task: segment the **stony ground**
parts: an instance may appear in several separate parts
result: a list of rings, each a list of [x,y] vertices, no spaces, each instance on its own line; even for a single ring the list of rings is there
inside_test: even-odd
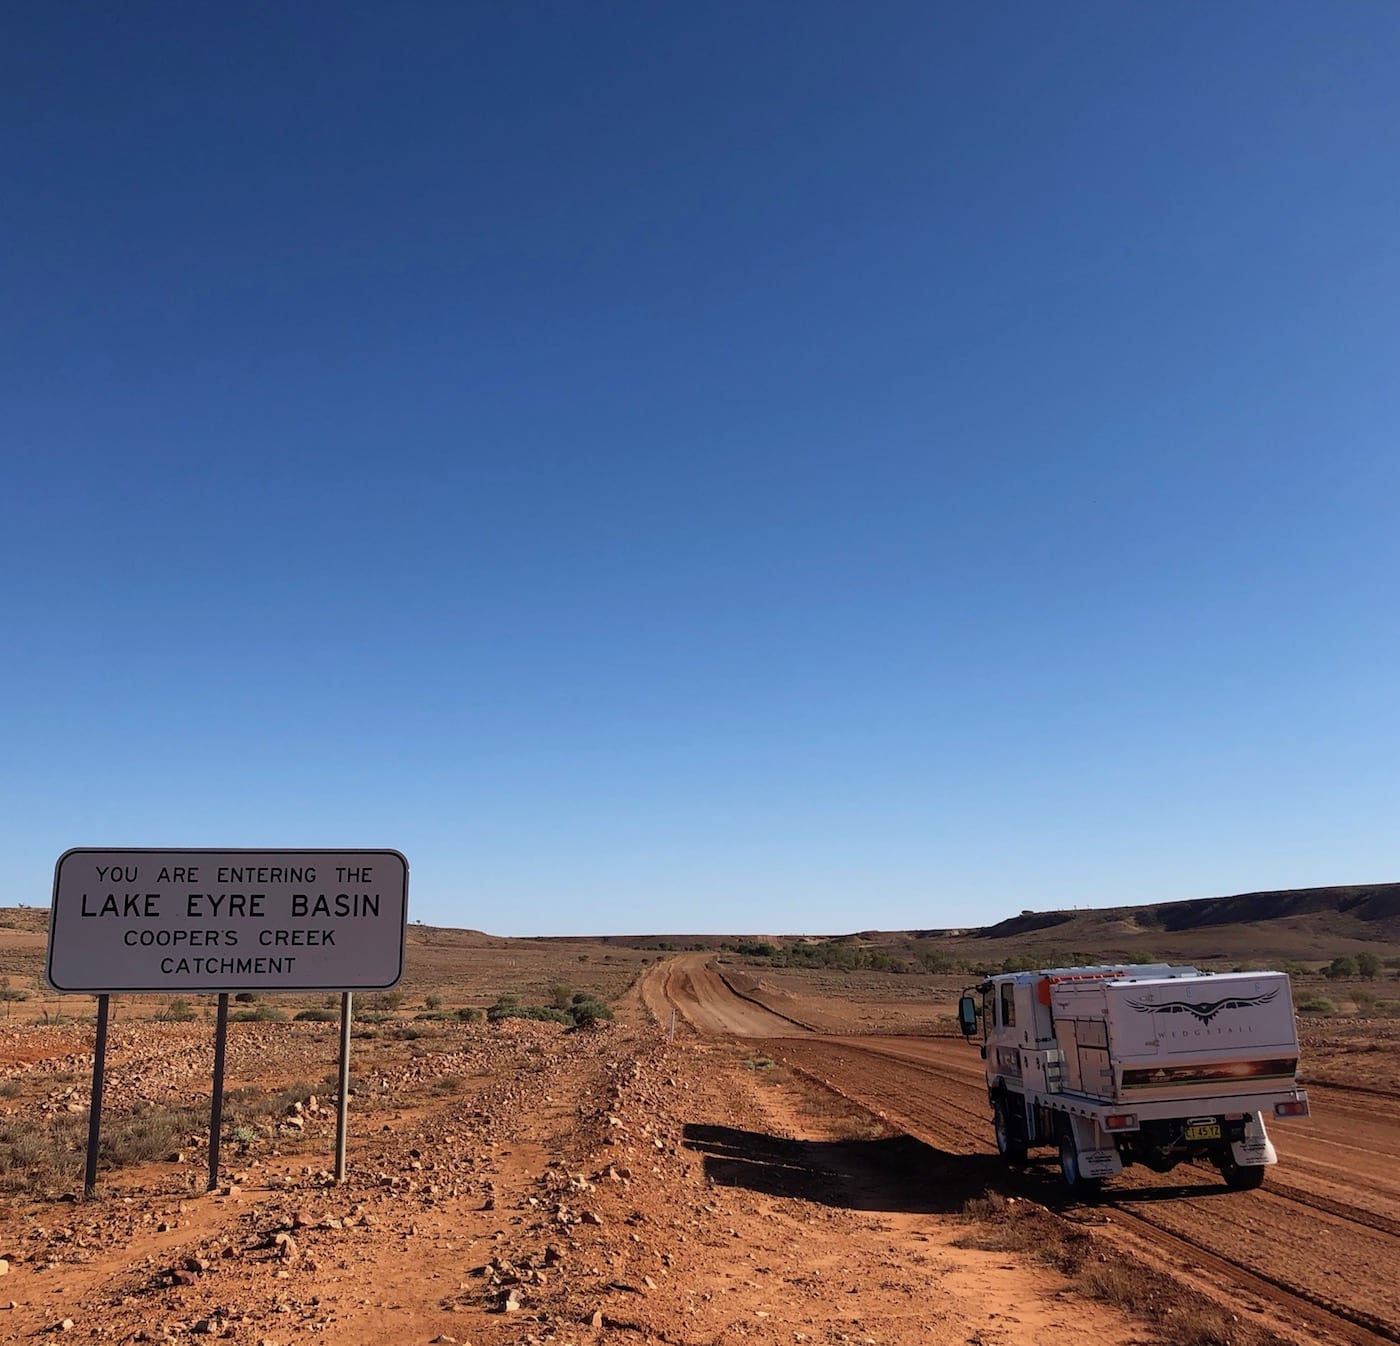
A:
[[[329,1172],[335,1114],[328,1098],[297,1097],[245,1143],[228,1144],[218,1190],[206,1195],[207,1136],[196,1129],[162,1159],[104,1175],[95,1201],[72,1201],[72,1189],[37,1201],[13,1192],[0,1211],[0,1339],[117,1342],[216,1338],[278,1346],[293,1342],[860,1342],[1021,1342],[1061,1328],[1107,1343],[1149,1340],[1143,1325],[1070,1292],[1064,1278],[1029,1254],[964,1247],[974,1226],[958,1214],[967,1193],[921,1148],[738,1044],[702,1041],[684,1029],[673,1043],[635,1001],[606,1029],[570,1032],[548,1024],[445,1025],[416,1040],[359,1043],[347,1182],[337,1186]],[[85,1109],[91,1030],[13,1028],[0,1035],[0,1115],[40,1127]],[[202,1026],[133,1024],[113,1033],[111,1112],[161,1098],[198,1099],[208,1051]],[[302,1081],[329,1067],[326,1025],[233,1025],[229,1085],[251,1074]]]
[[[0,1020],[0,1341],[185,1341],[385,1343],[835,1343],[1012,1346],[1062,1334],[1096,1342],[1247,1346],[1270,1339],[1257,1328],[1198,1313],[1227,1267],[1195,1253],[1144,1278],[1124,1261],[1111,1225],[1018,1197],[991,1154],[984,1100],[944,1070],[944,1096],[925,1099],[951,1138],[921,1145],[859,1103],[872,1057],[860,1056],[833,1090],[787,1046],[696,1030],[683,1014],[667,1035],[677,985],[653,963],[641,985],[620,996],[616,1022],[587,1032],[513,1019],[498,1025],[414,1021],[411,1011],[356,1030],[347,1181],[334,1182],[336,1024],[244,1023],[231,1025],[221,1172],[207,1193],[211,1024],[152,1022],[124,1003],[111,1030],[105,1143],[126,1162],[104,1166],[95,1200],[78,1200],[93,1048],[92,1025]],[[810,1025],[924,1033],[946,1029],[950,992],[885,995],[873,980],[843,1002],[828,985],[778,984],[727,965],[722,970],[754,1000],[736,1002],[741,1016],[771,1005],[777,1032]],[[1344,1089],[1335,1111],[1381,1127],[1400,1058],[1390,1023],[1333,1019],[1305,1026],[1308,1074]],[[1314,1197],[1310,1218],[1342,1228],[1358,1211],[1316,1196],[1305,1154],[1290,1162],[1282,1207]],[[1297,1342],[1392,1340],[1324,1315],[1280,1336]],[[1381,1242],[1400,1234],[1382,1192],[1362,1234]],[[516,950],[486,951],[512,964],[489,975],[520,974]],[[160,1122],[171,1126],[168,1142],[143,1159]],[[1140,1210],[1187,1209],[1180,1195]],[[1212,1220],[1227,1208],[1207,1194]]]

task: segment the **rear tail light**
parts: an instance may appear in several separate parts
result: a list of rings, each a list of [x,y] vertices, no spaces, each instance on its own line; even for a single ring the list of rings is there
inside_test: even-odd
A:
[[[1304,1098],[1276,1102],[1274,1106],[1274,1112],[1277,1117],[1293,1117],[1310,1116],[1309,1102]]]
[[[1114,1131],[1136,1129],[1138,1122],[1136,1114],[1112,1114],[1104,1117],[1103,1126],[1105,1130]]]

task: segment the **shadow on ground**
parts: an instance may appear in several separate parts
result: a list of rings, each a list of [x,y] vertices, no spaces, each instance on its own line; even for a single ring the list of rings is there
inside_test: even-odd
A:
[[[1145,1170],[1136,1168],[1106,1182],[1100,1195],[1086,1199],[1071,1196],[1065,1190],[1056,1158],[1034,1158],[1022,1165],[1004,1167],[988,1181],[987,1186],[1004,1194],[1023,1197],[1061,1213],[1070,1210],[1091,1210],[1100,1205],[1114,1204],[1128,1206],[1158,1202],[1178,1202],[1186,1198],[1213,1199],[1238,1195],[1213,1176],[1213,1170],[1200,1166],[1182,1165],[1179,1181],[1163,1180]]]
[[[769,1195],[800,1199],[853,1210],[935,1214],[961,1211],[966,1202],[996,1185],[1005,1167],[992,1155],[953,1156],[904,1135],[881,1139],[826,1142],[799,1141],[723,1126],[687,1124],[682,1135],[685,1147],[702,1154],[705,1174],[717,1185],[743,1188]]]

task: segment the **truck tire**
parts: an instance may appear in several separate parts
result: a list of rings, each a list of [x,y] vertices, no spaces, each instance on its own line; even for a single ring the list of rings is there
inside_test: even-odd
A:
[[[993,1129],[998,1152],[1002,1159],[1009,1164],[1022,1164],[1026,1160],[1028,1147],[1022,1135],[1023,1127],[1017,1127],[1008,1095],[1003,1092],[997,1094],[993,1100]]]
[[[1241,1165],[1235,1159],[1231,1149],[1227,1147],[1216,1156],[1216,1165],[1227,1186],[1232,1190],[1238,1191],[1255,1190],[1263,1185],[1266,1173],[1266,1165]]]
[[[1061,1175],[1065,1187],[1069,1194],[1077,1199],[1089,1200],[1098,1196],[1102,1186],[1102,1179],[1086,1177],[1081,1173],[1075,1140],[1071,1129],[1067,1126],[1062,1132],[1059,1144],[1059,1159]]]

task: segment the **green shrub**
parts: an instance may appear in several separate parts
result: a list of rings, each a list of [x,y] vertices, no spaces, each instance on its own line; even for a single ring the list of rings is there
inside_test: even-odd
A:
[[[443,1008],[444,1002],[444,998],[439,994],[431,994],[425,997],[425,1007],[429,1010],[439,1010]]]
[[[569,1016],[575,1025],[581,1027],[604,1021],[612,1020],[614,1016],[612,1009],[607,1005],[590,997],[580,1000],[576,997],[569,1011]]]
[[[1296,1010],[1300,1013],[1312,1013],[1322,1015],[1331,1015],[1336,1013],[1336,1005],[1332,1000],[1314,993],[1306,993],[1298,998],[1295,1004]]]
[[[1373,980],[1382,975],[1384,966],[1380,958],[1372,952],[1367,951],[1357,955],[1356,960],[1358,975],[1367,980]]]
[[[1347,955],[1338,955],[1323,970],[1323,975],[1331,979],[1355,978],[1358,974],[1358,964],[1356,959]]]
[[[721,944],[721,948],[744,957],[759,958],[771,958],[780,952],[779,946],[767,941],[744,941],[734,942],[726,941]]]
[[[479,1007],[463,1007],[455,1011],[455,1017],[463,1022],[472,1023],[481,1023],[486,1021],[487,1015],[486,1010]]]
[[[177,997],[168,1002],[164,1010],[155,1017],[161,1022],[190,1022],[196,1019],[196,1013],[188,1000]]]
[[[251,1010],[236,1011],[229,1014],[228,1019],[230,1023],[263,1022],[286,1022],[288,1017],[285,1011],[267,1002],[260,1002]]]
[[[491,1022],[499,1022],[506,1019],[517,1018],[571,1024],[575,1022],[569,1014],[552,1006],[532,1005],[514,1005],[504,1006],[497,1004],[487,1010],[487,1019]]]
[[[300,1010],[294,1017],[296,1022],[316,1022],[321,1023],[338,1021],[340,1016],[336,1011],[319,1008]]]

